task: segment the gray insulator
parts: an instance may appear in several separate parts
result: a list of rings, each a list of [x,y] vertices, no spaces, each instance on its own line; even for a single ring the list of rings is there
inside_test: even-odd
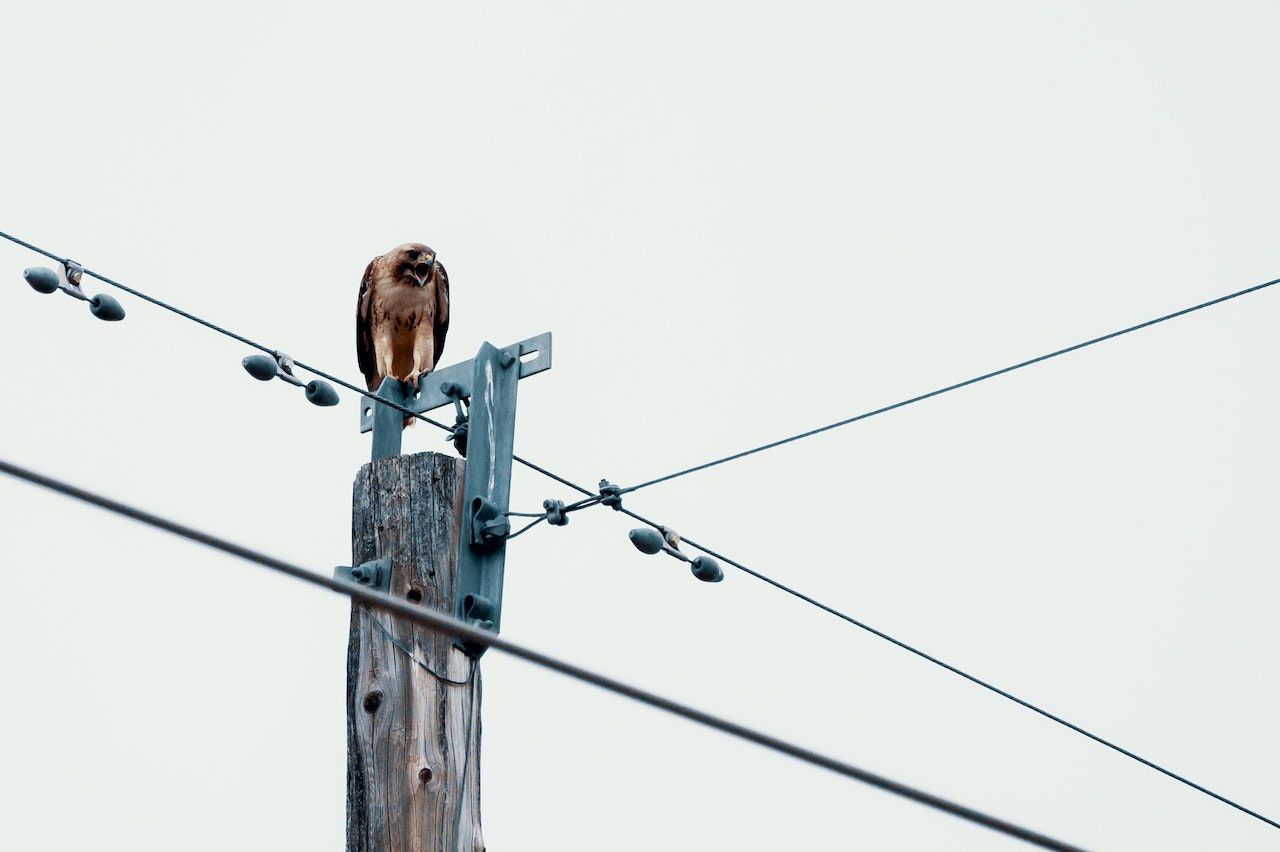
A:
[[[242,361],[242,367],[253,377],[261,381],[268,381],[276,377],[278,369],[277,362],[271,356],[261,354],[245,357]]]
[[[663,537],[658,531],[648,528],[638,528],[630,531],[628,535],[634,546],[643,553],[652,555],[661,551],[664,543]]]
[[[90,312],[99,319],[106,321],[119,321],[125,318],[125,310],[115,298],[106,294],[97,294],[90,299]]]
[[[59,277],[55,271],[46,267],[35,267],[24,270],[23,277],[31,287],[38,292],[45,294],[51,294],[59,288]]]
[[[312,381],[305,386],[305,396],[312,404],[324,407],[337,405],[340,399],[333,387],[326,381],[317,379]]]

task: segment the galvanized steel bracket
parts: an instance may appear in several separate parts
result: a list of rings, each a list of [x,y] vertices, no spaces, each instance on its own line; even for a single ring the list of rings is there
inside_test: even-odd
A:
[[[454,615],[472,625],[497,634],[500,628],[506,545],[510,533],[509,506],[518,380],[543,372],[552,366],[552,335],[548,332],[499,349],[486,341],[475,358],[434,371],[421,379],[418,393],[396,379],[385,379],[376,396],[417,414],[453,405],[461,417],[463,400],[469,400],[465,421],[466,460],[462,519],[459,544]],[[400,455],[404,411],[377,402],[367,394],[361,401],[360,432],[373,431],[373,460]],[[460,641],[455,643],[472,657],[479,657],[488,646]]]
[[[464,482],[463,521],[459,544],[454,615],[475,626],[496,633],[500,630],[506,543],[510,530],[508,517],[518,382],[525,364],[536,364],[535,360],[521,361],[524,343],[501,349],[485,343],[472,363],[472,373],[465,384],[454,378],[470,398],[468,444]],[[538,372],[549,366],[549,334],[537,352],[536,360],[546,359],[546,365],[533,368]],[[458,641],[458,645],[472,657],[478,657],[488,646]]]
[[[405,416],[402,411],[390,405],[383,405],[364,397],[361,405],[362,415],[362,431],[373,430],[371,459],[375,461],[400,455]],[[385,378],[376,395],[382,399],[407,409],[410,400],[405,383],[393,378]],[[368,430],[363,424],[366,417],[369,423]]]
[[[385,379],[376,395],[395,402],[418,415],[452,403],[459,392],[461,398],[472,397],[475,372],[475,359],[434,370],[422,378],[418,394],[405,394],[405,384],[393,379]],[[552,365],[552,334],[547,332],[511,345],[499,351],[514,353],[519,363],[518,378],[523,379],[550,369]],[[360,432],[375,431],[378,410],[389,413],[389,420],[402,425],[404,414],[386,405],[380,405],[365,395],[360,408]],[[394,385],[390,396],[384,396],[383,392],[389,384]],[[454,395],[445,394],[444,387],[457,390]]]

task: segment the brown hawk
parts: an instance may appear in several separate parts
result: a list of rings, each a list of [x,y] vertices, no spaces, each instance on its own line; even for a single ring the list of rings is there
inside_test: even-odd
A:
[[[408,383],[417,391],[420,378],[434,369],[442,352],[449,323],[449,280],[445,269],[432,249],[422,243],[406,243],[372,260],[365,270],[359,292],[356,321],[358,362],[370,391],[376,391],[385,377],[392,377]]]

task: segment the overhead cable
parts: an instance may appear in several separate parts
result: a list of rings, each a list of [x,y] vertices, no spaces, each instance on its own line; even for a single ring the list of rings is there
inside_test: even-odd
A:
[[[1027,360],[897,402],[803,432],[657,477],[622,489],[621,494],[631,493],[804,439],[861,421],[1040,363],[1196,312],[1280,284],[1279,278],[1256,285],[1131,326],[1032,358]]]
[[[1013,702],[1189,787],[1276,828],[1280,828],[1280,823],[1262,814],[1053,713],[887,633],[836,608],[791,587],[730,557],[682,536],[683,543],[742,571],[750,576],[917,656],[991,692]],[[663,529],[662,525],[623,507],[622,513],[657,530]]]
[[[720,559],[763,582],[885,640],[1143,764],[1194,789],[1279,829],[1279,823],[1060,717],[937,658],[756,570],[685,537],[683,542],[715,558]],[[657,530],[663,530],[663,525],[621,507],[621,495],[858,421],[1012,371],[1275,285],[1280,278],[1060,350],[807,432],[626,488],[610,487],[620,510],[625,514]],[[240,342],[274,356],[277,352],[266,346],[98,273],[86,268],[83,273]],[[514,453],[514,461],[587,497],[564,508],[565,513],[606,502],[603,492],[593,492]],[[295,359],[292,364],[405,414],[450,432],[450,427],[391,401],[372,395],[352,384]],[[55,261],[66,262],[58,255],[0,230],[1,237]],[[544,514],[520,529],[512,538],[536,526],[546,518]]]
[[[316,586],[344,595],[367,606],[376,607],[440,633],[495,650],[780,753],[1046,849],[1079,852],[1080,848],[1021,826],[773,736],[739,724],[516,643],[446,615],[357,584],[331,578],[286,561],[40,473],[0,459],[0,472],[24,481]],[[170,606],[184,606],[179,602],[170,602]]]

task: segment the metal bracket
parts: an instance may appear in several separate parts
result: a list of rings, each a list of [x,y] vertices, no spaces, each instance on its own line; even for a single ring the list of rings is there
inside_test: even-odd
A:
[[[366,415],[373,433],[372,448],[372,461],[401,455],[404,414],[395,408],[373,402],[367,396],[361,399],[362,423],[361,431],[367,431],[363,425]],[[410,400],[405,383],[393,378],[385,378],[377,393],[378,397],[408,409]]]
[[[508,516],[518,381],[525,373],[525,366],[537,373],[549,366],[549,335],[542,337],[536,360],[520,361],[526,344],[518,344],[501,350],[485,342],[472,363],[472,374],[465,382],[449,378],[470,391],[468,450],[464,481],[464,513],[458,557],[455,603],[455,615],[473,625],[496,633],[500,630],[506,543],[511,530]],[[457,643],[471,657],[478,657],[487,648],[483,644]],[[442,393],[439,399],[452,401]]]
[[[389,382],[396,385],[402,400],[395,400],[414,413],[421,414],[452,403],[456,400],[472,397],[474,389],[476,358],[433,371],[422,378],[418,395],[403,393],[404,383],[391,379],[385,380],[376,395],[385,398],[383,391]],[[518,378],[523,379],[550,369],[552,365],[552,334],[547,332],[508,346],[499,351],[511,353],[520,361]],[[396,422],[402,424],[403,414],[373,401],[366,395],[360,407],[360,429],[362,433],[374,430],[377,410],[389,411]],[[448,395],[445,387],[452,391]]]
[[[363,563],[358,566],[337,566],[334,570],[334,578],[354,583],[374,589],[389,593],[391,576],[392,562],[390,558],[385,558]]]
[[[471,535],[471,546],[486,551],[492,551],[505,544],[505,540],[510,534],[510,523],[504,511],[482,496],[472,498],[470,523]]]
[[[508,517],[518,381],[551,368],[552,338],[548,332],[500,349],[485,342],[474,359],[434,371],[422,379],[417,393],[399,380],[386,378],[376,396],[417,414],[452,404],[458,417],[452,439],[466,458],[462,527],[460,533],[454,614],[468,623],[497,634],[500,626],[506,543],[511,531]],[[376,402],[369,394],[361,400],[360,431],[373,431],[372,456],[374,460],[400,455],[404,412]],[[474,659],[487,648],[486,644],[455,642]]]

